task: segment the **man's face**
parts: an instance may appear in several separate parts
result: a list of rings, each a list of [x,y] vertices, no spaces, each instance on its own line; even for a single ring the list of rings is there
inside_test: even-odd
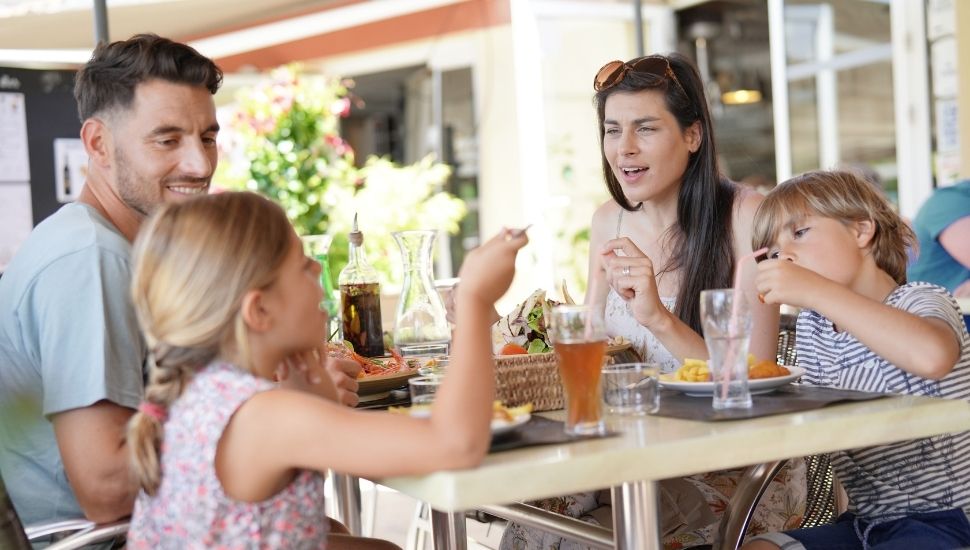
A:
[[[129,109],[120,109],[108,116],[112,137],[112,183],[122,200],[131,208],[144,215],[148,215],[164,202],[182,200],[189,197],[206,193],[218,160],[216,137],[219,129],[212,96],[205,87],[173,83],[155,79],[136,86],[134,101]]]

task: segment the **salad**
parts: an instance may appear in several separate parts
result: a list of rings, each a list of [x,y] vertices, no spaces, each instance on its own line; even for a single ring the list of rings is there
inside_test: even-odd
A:
[[[538,289],[510,313],[494,324],[491,329],[493,348],[493,352],[497,355],[516,353],[526,353],[533,354],[551,352],[552,348],[547,335],[544,314],[544,310],[560,303],[546,298],[546,290]]]

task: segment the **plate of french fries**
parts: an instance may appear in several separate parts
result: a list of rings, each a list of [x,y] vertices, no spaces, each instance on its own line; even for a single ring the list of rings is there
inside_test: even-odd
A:
[[[533,407],[532,402],[515,407],[507,407],[500,401],[493,401],[491,428],[492,435],[495,436],[507,433],[530,420]],[[431,413],[431,405],[415,405],[408,407],[389,407],[388,411],[397,414],[408,414],[414,417],[428,417]]]
[[[710,369],[706,360],[687,358],[677,371],[660,375],[659,381],[662,388],[680,391],[690,396],[710,397],[713,393],[715,384],[711,379]],[[778,365],[771,361],[756,361],[753,356],[748,356],[748,384],[750,393],[754,395],[769,393],[774,390],[796,380],[805,373],[805,369],[799,367]]]

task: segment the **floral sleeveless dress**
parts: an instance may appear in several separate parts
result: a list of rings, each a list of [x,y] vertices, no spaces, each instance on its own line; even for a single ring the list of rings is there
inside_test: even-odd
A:
[[[662,535],[665,550],[675,550],[703,544],[711,544],[719,521],[743,473],[742,468],[694,475],[679,479],[662,480],[659,484]],[[798,528],[804,515],[807,491],[805,465],[803,459],[791,460],[771,482],[754,513],[748,532],[754,534]],[[611,336],[622,336],[629,340],[644,361],[658,363],[662,372],[671,372],[679,368],[680,363],[651,332],[636,321],[627,303],[611,289],[607,297],[604,318],[607,333]],[[542,508],[599,525],[611,526],[610,494],[608,490],[555,497],[531,503]],[[583,545],[537,529],[509,523],[499,546],[500,550],[585,550]],[[676,299],[662,296],[661,301],[668,310],[673,310]],[[617,225],[618,237],[623,211]]]
[[[226,495],[216,474],[215,463],[216,450],[223,431],[236,410],[256,393],[274,388],[275,384],[247,373],[230,364],[214,362],[197,374],[171,409],[165,425],[161,456],[162,480],[155,497],[141,491],[137,498],[127,541],[128,549],[250,549],[325,548],[329,526],[324,509],[324,479],[319,473],[300,471],[291,483],[278,493],[265,501],[254,503],[237,501]]]

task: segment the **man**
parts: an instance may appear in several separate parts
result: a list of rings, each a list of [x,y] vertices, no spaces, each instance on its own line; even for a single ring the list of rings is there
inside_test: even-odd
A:
[[[216,137],[219,129],[212,97],[223,79],[218,66],[188,47],[153,35],[138,35],[129,40],[100,46],[77,76],[75,92],[82,124],[81,137],[89,158],[86,183],[78,202],[65,206],[35,228],[0,280],[0,401],[21,401],[21,415],[4,414],[0,422],[0,472],[23,522],[28,523],[83,516],[98,523],[116,520],[131,513],[135,490],[129,478],[123,438],[126,422],[140,403],[146,371],[147,348],[130,303],[130,246],[143,219],[165,200],[179,200],[206,192],[217,162]]]
[[[77,203],[66,205],[35,228],[0,280],[0,404],[16,404],[15,413],[0,414],[0,472],[22,521],[27,524],[83,516],[100,524],[130,515],[136,490],[129,476],[124,434],[126,423],[140,403],[147,367],[148,348],[140,333],[129,296],[131,244],[143,220],[161,204],[207,193],[217,162],[216,137],[219,131],[213,98],[222,81],[222,72],[213,62],[186,45],[153,35],[137,35],[128,40],[99,46],[77,76],[75,90],[82,125],[81,138],[89,158],[86,184]],[[356,382],[343,375],[342,387],[356,392]],[[354,404],[357,396],[343,392],[342,401]]]

